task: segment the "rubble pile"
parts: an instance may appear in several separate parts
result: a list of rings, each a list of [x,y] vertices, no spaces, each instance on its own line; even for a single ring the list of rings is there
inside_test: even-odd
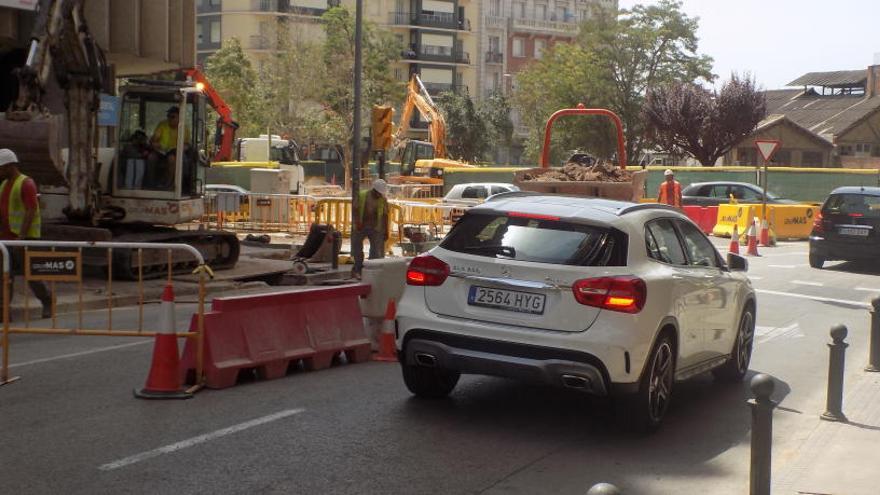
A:
[[[527,173],[522,176],[522,181],[551,182],[557,181],[566,182],[632,182],[632,172],[621,169],[608,163],[598,163],[588,167],[572,162],[570,162],[561,168],[540,169],[536,169]]]

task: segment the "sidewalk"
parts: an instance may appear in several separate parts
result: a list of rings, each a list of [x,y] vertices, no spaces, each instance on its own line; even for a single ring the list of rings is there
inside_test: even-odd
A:
[[[809,434],[799,450],[798,454],[774,480],[773,494],[824,495],[875,495],[880,493],[880,470],[878,466],[878,453],[880,449],[880,373],[860,372],[846,378],[843,410],[849,421],[845,423],[821,421],[816,413],[815,427]]]

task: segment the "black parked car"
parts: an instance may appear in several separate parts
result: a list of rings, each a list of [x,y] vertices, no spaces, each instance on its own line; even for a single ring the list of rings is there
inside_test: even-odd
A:
[[[849,261],[876,260],[880,257],[880,187],[841,187],[833,191],[824,203],[814,223],[809,242],[809,264],[814,268],[821,268],[826,260],[845,260]]]
[[[753,184],[738,182],[703,182],[690,184],[682,189],[682,204],[686,206],[692,205],[701,206],[713,206],[729,203],[731,194],[738,202],[747,203],[763,203],[763,189]],[[768,193],[766,201],[770,204],[800,204],[796,201],[783,198]]]

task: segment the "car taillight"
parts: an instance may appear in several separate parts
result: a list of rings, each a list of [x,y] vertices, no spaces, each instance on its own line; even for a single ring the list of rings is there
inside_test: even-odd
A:
[[[406,275],[406,280],[408,285],[421,286],[439,286],[443,284],[449,275],[450,269],[446,263],[433,256],[424,254],[413,258],[409,266]]]
[[[642,279],[632,276],[623,276],[619,277],[602,277],[578,280],[574,283],[572,288],[575,299],[581,304],[626,313],[638,313],[644,306],[647,294],[646,285]]]
[[[824,231],[823,220],[823,216],[820,210],[816,215],[814,219],[813,226],[813,231],[816,233],[823,233]]]

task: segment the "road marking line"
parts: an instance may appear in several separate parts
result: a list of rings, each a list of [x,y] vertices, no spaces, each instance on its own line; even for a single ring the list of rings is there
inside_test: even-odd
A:
[[[67,354],[46,358],[37,359],[19,363],[14,363],[9,365],[9,368],[38,364],[57,360],[66,359],[88,355],[114,350],[141,345],[153,342],[153,340],[144,340],[141,341],[123,344]]]
[[[796,322],[784,327],[757,326],[755,331],[756,337],[755,344],[762,344],[778,338],[792,338],[794,339],[806,337],[801,331],[798,323]]]
[[[747,277],[752,280],[761,280],[765,277],[761,276],[758,276],[750,275]]]
[[[792,280],[791,283],[793,284],[811,286],[820,287],[824,286],[824,283],[818,282],[806,281],[796,280]]]
[[[858,291],[873,292],[880,292],[880,288],[870,288],[862,287],[858,287],[854,289]]]
[[[248,421],[212,432],[194,437],[185,440],[144,452],[99,466],[99,470],[108,471],[127,466],[165,454],[171,453],[232,434],[248,429],[304,412],[304,408],[286,410]]]
[[[804,265],[786,265],[768,264],[767,266],[771,268],[777,268],[792,269],[797,268],[800,266],[806,266]]]
[[[850,306],[854,306],[862,308],[871,309],[871,305],[867,303],[854,301],[830,298],[786,292],[761,289],[754,290],[759,293],[805,299],[823,302],[828,302],[841,304]]]

